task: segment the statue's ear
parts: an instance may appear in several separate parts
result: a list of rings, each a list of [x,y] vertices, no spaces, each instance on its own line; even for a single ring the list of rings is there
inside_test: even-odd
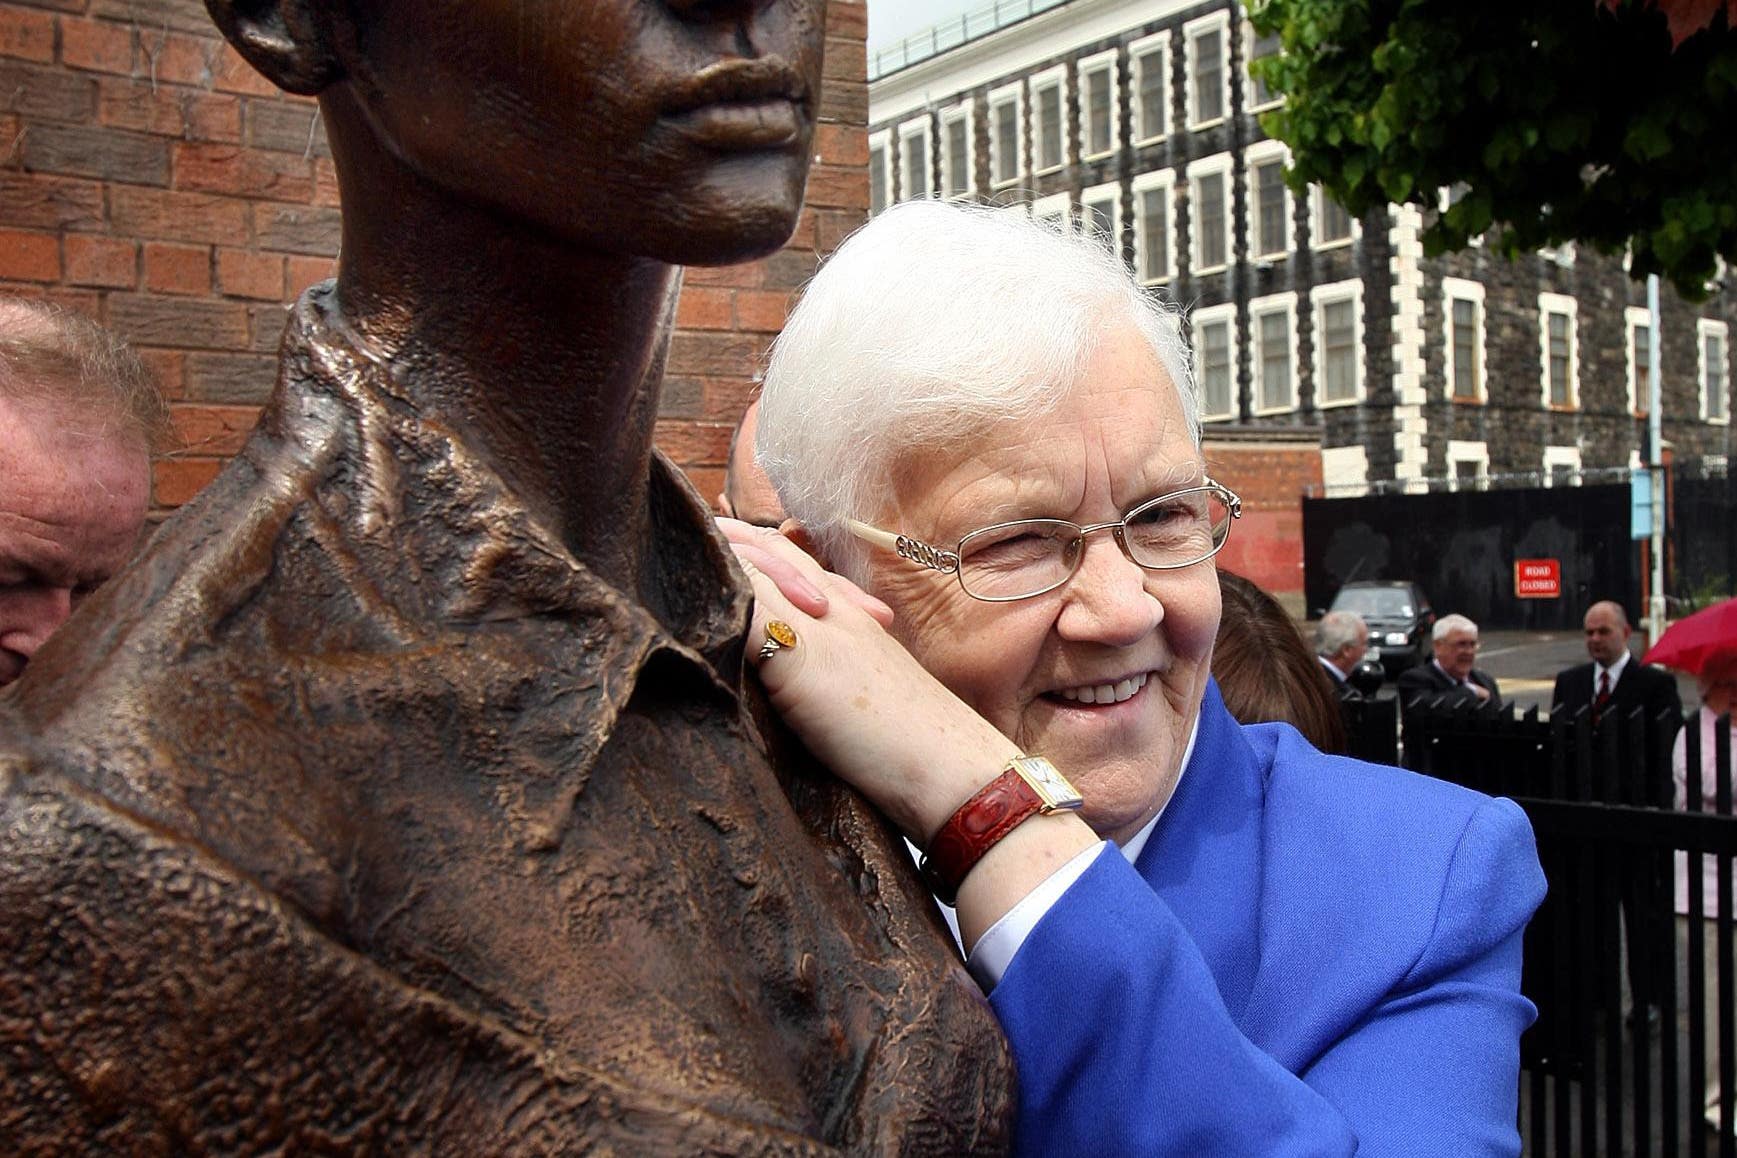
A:
[[[341,69],[329,17],[331,6],[320,0],[204,0],[209,13],[227,40],[254,68],[285,91],[302,95],[317,95],[339,78]]]

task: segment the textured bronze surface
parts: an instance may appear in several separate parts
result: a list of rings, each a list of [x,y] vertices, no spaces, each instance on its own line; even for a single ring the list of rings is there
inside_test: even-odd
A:
[[[819,2],[736,3],[210,0],[224,32],[271,78],[320,96],[344,190],[345,250],[337,283],[309,291],[291,319],[277,390],[245,452],[47,646],[0,700],[0,1145],[4,1153],[883,1154],[995,1153],[1005,1146],[1014,1087],[1007,1049],[890,831],[855,797],[798,758],[770,760],[740,673],[749,597],[697,498],[650,446],[677,274],[670,263],[739,260],[781,243],[798,213],[821,61]],[[749,120],[706,103],[771,93]],[[740,56],[762,62],[721,79],[714,65]]]

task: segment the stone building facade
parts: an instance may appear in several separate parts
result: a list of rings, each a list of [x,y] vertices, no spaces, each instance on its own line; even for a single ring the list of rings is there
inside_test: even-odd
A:
[[[169,391],[181,449],[155,463],[153,503],[160,514],[190,499],[240,446],[272,384],[286,307],[304,287],[334,274],[340,240],[338,187],[314,102],[279,93],[219,39],[200,0],[0,0],[0,291],[53,299],[109,325],[140,348]],[[709,499],[719,493],[731,430],[755,390],[764,351],[782,324],[792,295],[823,255],[867,216],[865,0],[829,0],[825,83],[805,212],[786,250],[748,266],[688,271],[670,356],[657,439]]]
[[[1274,438],[1318,447],[1317,478],[1329,493],[1487,485],[1492,477],[1560,483],[1639,462],[1645,443],[1645,290],[1616,259],[1567,248],[1510,263],[1482,246],[1436,259],[1423,256],[1418,207],[1388,207],[1354,221],[1318,189],[1297,197],[1281,181],[1287,150],[1260,129],[1259,114],[1278,103],[1247,75],[1247,61],[1278,46],[1255,35],[1237,0],[1031,0],[989,18],[951,22],[876,57],[871,66],[869,152],[871,207],[914,196],[967,197],[1106,234],[1145,283],[1189,308],[1209,450],[1233,455],[1222,469],[1234,486],[1241,471],[1272,509],[1295,508],[1311,472],[1275,477],[1266,449]],[[1731,447],[1733,294],[1690,305],[1666,290],[1661,315],[1664,436],[1675,452],[1723,468]]]

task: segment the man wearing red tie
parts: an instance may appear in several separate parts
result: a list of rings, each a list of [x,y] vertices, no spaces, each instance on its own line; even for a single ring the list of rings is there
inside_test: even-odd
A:
[[[1624,718],[1639,707],[1650,718],[1668,710],[1674,720],[1680,720],[1682,709],[1675,679],[1666,671],[1645,666],[1630,657],[1628,643],[1632,630],[1622,605],[1613,601],[1601,601],[1589,608],[1584,617],[1585,643],[1591,662],[1568,668],[1556,677],[1551,709],[1564,708],[1572,715],[1589,708],[1595,728],[1614,712],[1618,718]]]

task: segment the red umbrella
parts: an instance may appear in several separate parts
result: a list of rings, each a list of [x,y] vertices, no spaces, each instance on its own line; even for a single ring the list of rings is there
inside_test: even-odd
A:
[[[1701,673],[1709,661],[1718,656],[1737,653],[1737,597],[1721,602],[1671,624],[1643,657],[1643,663],[1656,663],[1693,674]]]

